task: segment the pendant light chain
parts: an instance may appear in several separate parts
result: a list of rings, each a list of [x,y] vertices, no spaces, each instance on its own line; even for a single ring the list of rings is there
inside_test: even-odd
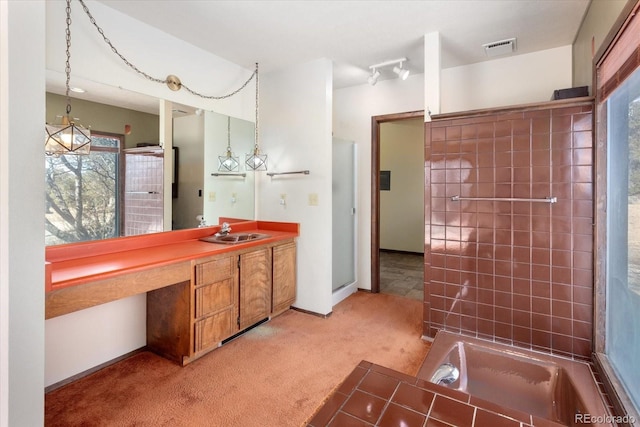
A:
[[[259,148],[259,123],[258,119],[259,117],[258,113],[259,109],[259,86],[258,67],[258,63],[256,63],[255,73],[254,71],[255,79],[256,94],[255,103],[255,148],[256,153]]]
[[[164,79],[154,77],[146,73],[138,68],[123,56],[106,36],[102,28],[97,23],[83,0],[78,0],[82,6],[90,21],[102,37],[105,42],[111,49],[125,64],[136,72],[144,77],[148,80],[158,83],[170,85],[171,84],[177,84],[177,88],[171,90],[176,90],[183,88],[190,93],[194,95],[205,99],[220,100],[232,97],[245,88],[254,77],[257,79],[257,63],[256,66],[256,70],[242,85],[242,86],[230,93],[220,96],[208,95],[204,95],[191,89],[179,81],[176,82],[168,78],[176,76],[170,76]],[[68,5],[71,0],[67,0]],[[70,22],[70,18],[68,18],[68,22]]]
[[[71,41],[71,0],[67,0],[66,3],[67,4],[66,9],[66,60],[65,64],[66,82],[66,100],[67,102],[66,111],[67,117],[71,113],[70,93],[70,78],[71,70],[70,61],[71,53],[70,55]]]
[[[230,153],[231,151],[231,137],[230,122],[231,118],[232,117],[228,116],[228,139],[227,152]]]

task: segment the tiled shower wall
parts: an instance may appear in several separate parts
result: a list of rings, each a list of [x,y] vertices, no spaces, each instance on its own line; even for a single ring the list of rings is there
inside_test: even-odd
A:
[[[498,341],[530,349],[585,359],[590,357],[592,347],[593,269],[593,192],[592,101],[559,101],[518,109],[480,112],[466,116],[443,116],[425,125],[425,252],[424,335],[432,337],[441,329]],[[464,198],[515,198],[544,200],[540,202],[523,201],[451,200],[452,195]],[[557,197],[557,204],[543,202],[547,197]]]

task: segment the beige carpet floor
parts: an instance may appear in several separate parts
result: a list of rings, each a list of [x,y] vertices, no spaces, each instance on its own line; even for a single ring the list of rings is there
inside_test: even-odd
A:
[[[412,375],[417,373],[430,345],[422,339],[422,302],[398,296],[357,292],[336,306],[331,316],[323,318],[291,310],[259,326],[191,364],[181,367],[150,352],[142,352],[49,393],[45,397],[45,422],[47,426],[202,426],[279,427],[304,425],[330,393],[354,368],[362,359]]]

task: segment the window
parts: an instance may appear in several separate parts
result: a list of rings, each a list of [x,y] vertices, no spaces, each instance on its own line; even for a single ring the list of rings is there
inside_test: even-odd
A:
[[[605,351],[613,368],[637,407],[640,407],[640,371],[637,367],[637,355],[640,351],[640,69],[637,69],[625,82],[614,91],[606,102],[607,120],[607,212],[606,335]]]
[[[122,143],[121,136],[92,132],[92,143],[91,152],[89,156],[67,155],[56,157],[46,157],[45,162],[46,173],[45,218],[45,245],[51,245],[118,237],[120,220],[119,178],[120,148]]]
[[[595,88],[597,96],[596,157],[595,181],[596,185],[596,219],[595,296],[594,362],[617,414],[626,414],[636,420],[640,420],[640,372],[636,357],[640,349],[640,13],[640,2],[629,2],[596,57],[596,75]]]

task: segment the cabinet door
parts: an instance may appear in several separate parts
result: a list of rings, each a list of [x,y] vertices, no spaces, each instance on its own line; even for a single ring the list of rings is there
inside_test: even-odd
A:
[[[218,343],[229,337],[233,334],[235,320],[233,314],[233,310],[228,309],[198,321],[195,324],[195,330],[194,349],[196,353],[205,350],[217,347]]]
[[[271,310],[271,252],[269,248],[264,248],[258,250],[240,255],[240,277],[239,281],[240,291],[240,297],[239,306],[240,317],[239,328],[242,330],[264,319],[269,317]]]
[[[296,298],[296,244],[294,242],[282,245],[273,247],[273,294],[272,313],[277,314],[289,308]]]

